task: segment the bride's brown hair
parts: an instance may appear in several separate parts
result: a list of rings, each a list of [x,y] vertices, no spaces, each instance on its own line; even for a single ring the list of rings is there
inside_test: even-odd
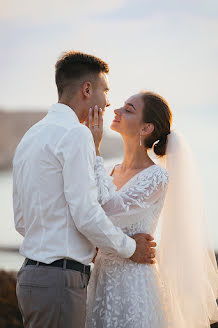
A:
[[[159,95],[153,92],[143,91],[141,93],[144,104],[143,113],[143,123],[151,123],[154,125],[154,129],[152,133],[144,140],[144,145],[147,149],[154,147],[154,151],[156,155],[160,156],[164,156],[166,152],[167,139],[167,135],[170,134],[170,129],[172,122],[172,112],[169,105],[165,99]]]

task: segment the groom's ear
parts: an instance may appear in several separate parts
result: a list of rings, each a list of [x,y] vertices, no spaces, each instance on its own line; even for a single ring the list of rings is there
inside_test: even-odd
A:
[[[93,87],[92,88],[92,83],[88,81],[89,82],[84,82],[82,86],[82,92],[84,96],[84,97],[89,98],[91,96]]]

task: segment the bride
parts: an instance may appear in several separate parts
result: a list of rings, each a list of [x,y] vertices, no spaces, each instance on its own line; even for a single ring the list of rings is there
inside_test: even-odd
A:
[[[102,112],[95,107],[94,112],[94,123],[91,109],[87,124],[93,134],[97,156],[95,168],[95,176],[98,189],[99,201],[109,218],[126,233],[130,235],[141,232],[153,235],[160,224],[160,240],[156,260],[151,264],[137,264],[128,259],[122,259],[110,252],[98,250],[88,289],[87,314],[86,328],[168,328],[203,328],[210,327],[210,323],[218,321],[216,301],[218,294],[218,276],[214,253],[207,234],[202,206],[199,184],[193,158],[188,146],[181,135],[171,130],[172,112],[166,100],[153,92],[142,92],[129,98],[122,107],[114,111],[115,115],[111,128],[122,135],[124,146],[124,158],[121,164],[115,166],[106,172],[99,151],[103,128]],[[148,153],[152,148],[157,160],[152,160]]]

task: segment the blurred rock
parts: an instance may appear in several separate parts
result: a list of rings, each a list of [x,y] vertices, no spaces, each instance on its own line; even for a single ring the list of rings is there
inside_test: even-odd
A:
[[[12,167],[12,161],[15,150],[19,142],[27,130],[34,124],[45,116],[46,112],[18,112],[0,111],[0,169],[6,169]]]
[[[16,294],[16,273],[14,272],[7,272],[1,269],[0,274],[0,327],[3,328],[21,328],[23,327],[22,318],[21,314],[19,310],[18,305]]]

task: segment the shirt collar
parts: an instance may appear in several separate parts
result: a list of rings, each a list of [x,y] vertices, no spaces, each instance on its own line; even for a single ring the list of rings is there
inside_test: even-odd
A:
[[[57,104],[54,104],[50,107],[49,112],[59,112],[67,115],[72,119],[75,121],[80,122],[77,115],[76,114],[73,109],[72,109],[68,106],[64,104],[60,103],[55,103]]]

